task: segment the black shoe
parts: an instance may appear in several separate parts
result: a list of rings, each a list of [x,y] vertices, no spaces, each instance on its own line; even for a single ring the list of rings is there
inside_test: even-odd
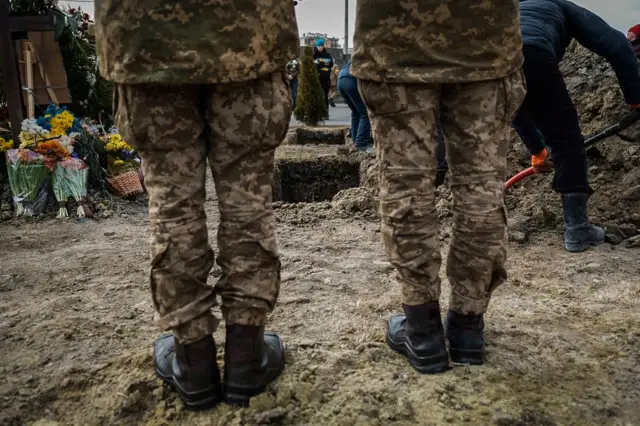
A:
[[[336,107],[336,105],[334,101],[332,99],[331,101],[330,99],[329,104],[331,107]]]
[[[407,357],[413,368],[422,374],[434,374],[447,371],[449,367],[449,359],[447,353],[444,332],[440,316],[439,302],[430,302],[416,306],[404,305],[405,314],[397,314],[391,317],[388,324],[387,343],[393,350]]]
[[[183,345],[176,342],[173,335],[168,334],[159,337],[155,342],[153,357],[157,376],[166,384],[178,393],[187,408],[194,410],[200,410],[214,407],[223,400],[222,387],[219,370],[216,359],[216,345],[211,335],[192,344]]]
[[[484,326],[483,315],[463,315],[449,310],[446,319],[446,336],[449,343],[449,352],[452,362],[462,364],[480,365],[484,363],[485,346],[484,335]]]
[[[285,349],[281,338],[275,333],[264,332],[264,327],[237,325],[227,325],[226,330],[224,377],[225,387],[225,399],[231,405],[248,406],[250,398],[264,392],[268,384],[276,380],[283,372],[285,365]]]

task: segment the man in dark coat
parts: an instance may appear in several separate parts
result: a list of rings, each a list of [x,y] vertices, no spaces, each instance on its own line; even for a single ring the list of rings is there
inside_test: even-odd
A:
[[[586,151],[576,109],[573,104],[558,66],[572,38],[588,49],[608,60],[616,74],[626,102],[633,109],[640,109],[640,75],[636,58],[625,35],[611,27],[595,14],[567,0],[520,0],[520,18],[525,61],[523,67],[528,88],[527,96],[514,122],[514,126],[531,152],[534,169],[541,171],[550,166],[544,142],[552,149],[555,173],[553,189],[561,194],[565,225],[564,247],[571,252],[583,251],[591,245],[602,243],[605,235],[603,229],[590,224],[587,212],[587,202],[593,191],[588,182]]]

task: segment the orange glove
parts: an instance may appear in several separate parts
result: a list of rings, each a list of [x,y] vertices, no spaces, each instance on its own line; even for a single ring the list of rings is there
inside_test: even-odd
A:
[[[549,156],[548,151],[545,147],[544,149],[537,154],[531,156],[531,164],[533,168],[536,173],[546,173],[553,172],[554,168],[553,164],[548,157]]]

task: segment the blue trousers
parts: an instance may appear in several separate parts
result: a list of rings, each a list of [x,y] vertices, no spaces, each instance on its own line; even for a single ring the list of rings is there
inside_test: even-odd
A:
[[[297,98],[298,90],[298,79],[296,78],[297,79],[289,80],[289,83],[292,95],[292,109],[295,110]]]
[[[358,90],[357,79],[350,76],[343,76],[339,78],[337,86],[338,90],[351,110],[351,132],[356,148],[363,148],[372,145],[371,126],[366,107],[362,99]]]

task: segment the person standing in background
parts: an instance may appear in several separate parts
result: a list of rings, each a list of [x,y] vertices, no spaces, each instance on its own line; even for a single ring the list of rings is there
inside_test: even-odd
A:
[[[154,344],[153,360],[158,377],[176,391],[189,409],[210,408],[224,399],[231,404],[245,405],[283,372],[286,358],[283,343],[277,334],[264,332],[267,314],[273,310],[279,293],[281,268],[275,236],[271,186],[275,151],[287,133],[292,108],[285,71],[286,63],[297,55],[299,40],[293,3],[250,0],[208,3],[194,0],[148,0],[144,2],[96,0],[98,58],[102,75],[114,83],[115,120],[122,135],[141,155],[149,201],[149,219],[152,239],[150,285],[158,327],[173,332],[159,337]],[[206,284],[215,259],[209,240],[205,212],[207,163],[212,171],[220,215],[217,238],[219,250],[218,265],[223,273],[214,288]],[[211,310],[220,295],[226,328],[223,388],[217,361],[217,347],[212,335],[220,323]]]
[[[371,134],[371,126],[366,107],[359,93],[357,79],[350,74],[351,60],[341,68],[337,81],[337,87],[343,99],[344,99],[351,111],[351,134],[356,150],[373,154],[373,140]]]
[[[323,39],[318,39],[316,42],[316,46],[313,52],[313,58],[319,74],[319,79],[324,93],[327,110],[329,110],[329,92],[331,84],[331,70],[334,63],[333,59],[325,47],[325,43]]]
[[[292,110],[295,110],[296,106],[298,90],[298,86],[300,70],[300,63],[297,58],[287,63],[287,79],[288,79],[292,97]]]
[[[449,355],[454,363],[481,364],[485,361],[484,319],[493,291],[506,279],[507,231],[504,185],[511,120],[524,98],[526,91],[521,70],[523,60],[517,0],[454,1],[428,0],[358,0],[357,5],[352,73],[359,81],[360,92],[369,112],[380,170],[380,195],[381,233],[388,258],[395,268],[402,293],[404,313],[392,316],[388,323],[387,342],[392,349],[404,355],[416,370],[424,374],[444,372],[449,367]],[[444,131],[453,200],[454,221],[447,270],[451,291],[445,329],[440,318],[440,271],[441,257],[438,242],[438,216],[435,207],[435,182],[437,163],[437,129],[439,120]]]

